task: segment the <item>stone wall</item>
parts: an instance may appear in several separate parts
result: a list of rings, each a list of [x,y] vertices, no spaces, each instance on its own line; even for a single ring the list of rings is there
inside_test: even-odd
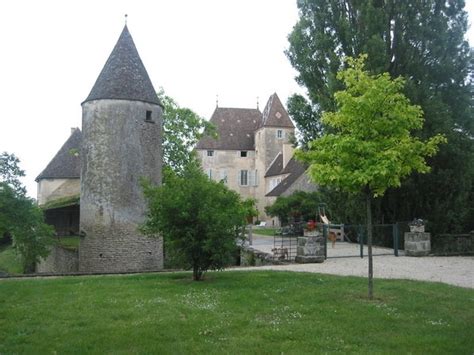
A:
[[[36,266],[36,272],[41,273],[64,273],[79,272],[79,266],[78,250],[72,250],[66,249],[60,246],[54,246],[51,250],[51,252],[46,259],[42,259]]]
[[[436,235],[432,236],[431,241],[431,250],[434,255],[474,255],[474,231],[469,234],[448,234]]]
[[[118,100],[96,100],[83,103],[83,116],[82,120],[83,142],[81,149],[81,191],[80,218],[81,240],[79,250],[80,272],[119,272],[153,270],[158,270],[163,267],[162,242],[160,238],[154,239],[143,236],[137,230],[144,221],[146,212],[146,204],[140,183],[141,178],[149,179],[154,184],[161,184],[162,154],[161,140],[162,126],[162,108],[158,105],[138,101]]]
[[[273,255],[254,249],[248,246],[241,247],[240,262],[240,266],[258,266],[274,264]]]
[[[38,181],[37,189],[37,194],[38,204],[41,205],[45,204],[46,202],[61,198],[77,195],[80,193],[80,178],[71,178],[67,179],[65,178],[63,179],[42,179]]]

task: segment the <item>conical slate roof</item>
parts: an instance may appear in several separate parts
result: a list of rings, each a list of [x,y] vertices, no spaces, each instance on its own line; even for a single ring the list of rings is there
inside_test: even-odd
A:
[[[67,178],[80,178],[81,161],[79,156],[82,140],[82,133],[80,129],[76,128],[68,139],[50,162],[42,172],[38,176],[35,180],[38,181],[42,179]]]
[[[263,114],[262,126],[280,127],[289,128],[295,128],[287,112],[276,93],[273,93],[270,97],[264,109]]]
[[[119,99],[141,101],[161,105],[151,81],[139,55],[126,24],[114,48],[95,83],[89,95],[84,102],[101,99]]]

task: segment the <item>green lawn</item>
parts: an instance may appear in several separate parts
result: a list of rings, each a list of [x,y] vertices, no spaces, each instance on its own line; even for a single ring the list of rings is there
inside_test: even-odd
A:
[[[272,236],[272,237],[276,234],[274,233],[280,229],[278,228],[253,228],[252,230],[254,235],[255,234],[266,236]]]
[[[57,239],[59,245],[66,249],[73,250],[77,250],[79,247],[80,241],[80,237],[78,236],[69,236],[67,237],[61,237]]]
[[[375,289],[376,301],[366,300],[366,280],[361,278],[263,271],[249,272],[235,272],[209,273],[205,282],[192,282],[189,273],[7,280],[0,280],[0,354],[24,353],[33,354],[71,353],[116,354],[146,353],[183,354],[203,353],[268,354],[292,353],[296,354],[330,352],[383,353],[435,353],[472,354],[474,347],[474,291],[441,284],[408,281],[376,280]]]
[[[0,247],[0,273],[17,274],[22,273],[22,267],[20,262],[12,246],[6,246]]]

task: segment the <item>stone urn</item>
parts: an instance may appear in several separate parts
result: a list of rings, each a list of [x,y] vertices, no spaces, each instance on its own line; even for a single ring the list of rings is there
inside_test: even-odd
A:
[[[304,230],[304,237],[297,237],[297,255],[294,262],[301,263],[320,263],[324,262],[325,258],[324,251],[324,237],[316,230],[310,230],[312,231]]]

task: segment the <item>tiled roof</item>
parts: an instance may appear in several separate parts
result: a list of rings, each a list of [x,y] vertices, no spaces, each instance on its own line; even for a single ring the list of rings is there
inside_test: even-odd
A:
[[[196,149],[209,149],[232,150],[255,150],[254,134],[261,121],[261,112],[257,109],[227,108],[223,108],[217,107],[209,121],[216,126],[218,138],[214,139],[210,137],[203,137],[197,144]]]
[[[282,104],[277,94],[275,93],[270,96],[270,97],[264,109],[263,114],[262,126],[280,127],[291,128],[295,128],[286,110]]]
[[[79,155],[82,141],[82,133],[80,129],[76,128],[54,157],[42,172],[38,176],[35,180],[38,181],[42,179],[57,178],[80,178],[80,174],[81,164]]]
[[[96,81],[89,95],[84,102],[101,99],[119,99],[141,101],[161,105],[157,96],[154,88],[146,70],[141,60],[135,45],[126,25],[125,26],[114,48]]]
[[[296,160],[297,159],[292,158],[289,162],[285,168],[282,173],[287,173],[291,174],[283,180],[273,190],[265,195],[269,197],[274,196],[276,197],[279,196],[287,190],[299,177],[305,173],[306,169],[304,165]]]
[[[266,177],[274,176],[283,174],[282,169],[283,171],[283,154],[279,153],[270,166],[267,170],[265,176]]]

